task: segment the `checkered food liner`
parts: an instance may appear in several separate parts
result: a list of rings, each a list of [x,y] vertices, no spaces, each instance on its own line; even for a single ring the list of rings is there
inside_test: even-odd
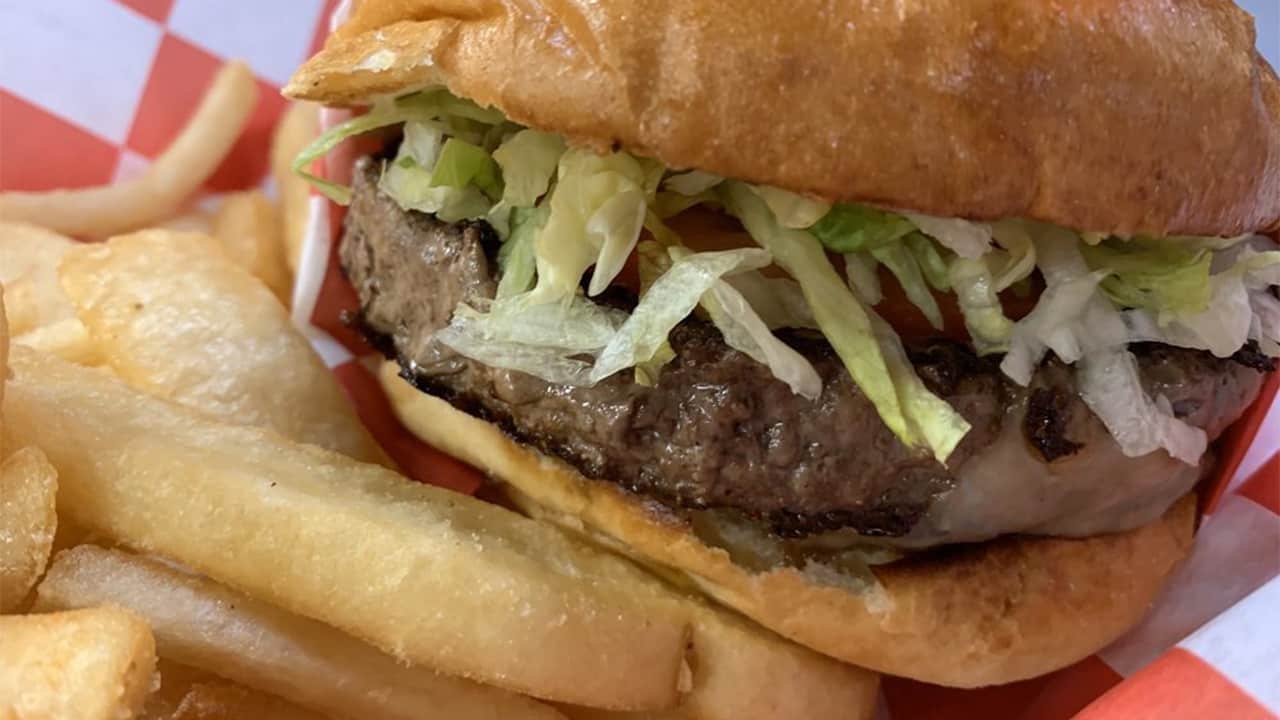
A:
[[[260,102],[241,140],[207,185],[210,194],[264,183],[270,132],[284,105],[276,89],[326,35],[337,0],[290,0],[268,3],[245,0],[83,0],[41,3],[0,0],[5,20],[0,26],[0,190],[33,190],[104,183],[137,175],[179,132],[219,65],[228,57],[247,60],[259,78]],[[1029,720],[1163,718],[1280,718],[1280,623],[1273,618],[1280,596],[1280,403],[1273,403],[1280,376],[1273,376],[1260,402],[1219,443],[1220,470],[1204,506],[1204,518],[1193,553],[1140,626],[1100,653],[1048,676],[997,688],[955,690],[886,677],[879,717],[896,720],[1006,718]],[[295,287],[295,318],[346,389],[362,418],[409,476],[469,493],[480,487],[477,471],[417,441],[398,424],[372,373],[370,349],[341,323],[342,312],[356,306],[355,295],[338,270],[335,255],[343,210],[319,196],[312,197],[310,228]],[[343,182],[352,158],[340,151],[319,164],[329,177]],[[337,111],[323,112],[325,126],[338,121]]]

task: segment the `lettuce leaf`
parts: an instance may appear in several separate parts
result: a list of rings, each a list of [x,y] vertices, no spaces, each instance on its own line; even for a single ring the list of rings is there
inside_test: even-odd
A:
[[[877,270],[879,263],[869,252],[861,251],[843,255],[848,282],[851,289],[859,300],[865,304],[873,306],[881,302],[884,297]]]
[[[1136,359],[1128,350],[1118,347],[1089,352],[1077,364],[1077,383],[1083,401],[1103,423],[1126,456],[1137,457],[1162,449],[1176,459],[1192,465],[1197,464],[1207,447],[1207,436],[1204,431],[1175,418],[1165,398],[1152,399],[1143,389]]]
[[[989,250],[992,238],[992,231],[990,225],[952,218],[941,218],[903,211],[903,216],[923,232],[936,240],[942,245],[963,258],[976,259],[983,255]]]
[[[669,175],[662,183],[662,187],[684,196],[697,196],[707,192],[723,181],[722,177],[716,175],[695,170],[682,173]]]
[[[773,214],[778,223],[787,228],[802,229],[812,226],[825,216],[832,209],[830,204],[809,198],[800,194],[765,185],[751,185],[751,189],[763,200]]]
[[[465,188],[474,184],[491,199],[496,200],[502,196],[501,182],[498,176],[497,166],[490,154],[481,147],[452,136],[445,141],[433,166],[422,164],[423,167],[432,167],[430,183],[438,187]]]
[[[700,302],[729,346],[747,355],[769,369],[774,376],[788,385],[794,393],[814,400],[821,394],[822,381],[810,362],[806,358],[784,343],[772,333],[771,329],[739,290],[722,277],[716,280],[701,298]],[[673,247],[669,251],[671,257],[677,261],[693,257],[693,253],[684,247]],[[743,274],[755,274],[751,270]]]
[[[534,291],[543,302],[573,297],[587,267],[596,264],[589,289],[591,295],[601,292],[615,277],[636,243],[647,214],[644,186],[645,172],[640,163],[626,153],[598,155],[588,150],[570,149],[560,157],[555,188],[550,197],[550,213],[544,228],[535,241],[538,281]]]
[[[550,210],[545,204],[535,209],[527,208],[515,208],[512,213],[512,232],[500,249],[498,259],[502,274],[496,292],[496,298],[500,300],[524,293],[532,287],[535,279],[536,264],[534,254],[534,239],[537,233],[545,224]]]
[[[940,330],[944,327],[941,311],[922,272],[919,265],[905,243],[891,243],[870,250],[871,256],[884,265],[893,273],[909,299],[924,315],[933,327]]]
[[[1024,222],[1017,220],[1005,220],[992,225],[993,237],[1002,249],[993,249],[984,257],[993,276],[995,291],[1001,292],[1028,279],[1036,269],[1036,254],[1029,228]]]
[[[451,128],[451,133],[462,137],[471,128],[484,129],[484,125],[504,122],[504,118],[497,109],[482,108],[470,101],[455,97],[442,87],[378,102],[365,114],[354,117],[327,130],[301,151],[294,159],[292,169],[334,202],[344,206],[350,203],[351,189],[313,174],[306,169],[317,159],[327,154],[346,139],[381,128],[409,121],[424,123],[439,119]]]
[[[904,243],[919,267],[925,279],[934,290],[944,292],[951,289],[948,260],[944,256],[935,243],[922,233],[913,233],[905,237]]]
[[[969,424],[945,402],[926,390],[906,358],[900,342],[885,323],[856,299],[828,261],[822,246],[814,236],[802,231],[782,227],[773,217],[767,206],[749,187],[737,182],[726,182],[719,188],[726,205],[742,222],[751,236],[774,256],[775,260],[798,281],[819,326],[842,360],[854,380],[875,406],[885,424],[907,445],[927,448],[939,462],[944,462],[970,428]]]
[[[491,202],[474,184],[463,187],[437,186],[432,183],[432,172],[418,164],[413,157],[403,152],[386,168],[378,185],[403,208],[437,215],[443,222],[457,222],[461,220],[483,218],[490,211]]]
[[[1101,288],[1118,306],[1130,308],[1141,308],[1174,315],[1192,315],[1206,310],[1212,297],[1210,278],[1212,255],[1208,250],[1190,250],[1160,242],[1135,241],[1106,240],[1096,245],[1082,245],[1080,249],[1090,268],[1110,271],[1108,277],[1102,281]]]
[[[954,260],[949,268],[950,282],[955,291],[969,334],[978,353],[983,355],[1007,351],[1014,324],[1005,315],[995,289],[995,282],[986,264],[980,260],[961,257]]]
[[[596,382],[624,369],[651,360],[666,341],[669,332],[697,306],[705,293],[723,276],[742,269],[756,269],[769,265],[772,259],[766,251],[752,248],[734,250],[694,253],[674,258],[671,268],[658,278],[600,355],[590,375],[592,382]]]
[[[902,238],[915,231],[915,226],[908,220],[900,215],[866,206],[850,204],[838,204],[807,230],[828,249],[843,254],[865,251],[884,246]]]
[[[547,191],[565,149],[565,143],[558,135],[526,129],[517,132],[499,146],[493,153],[493,159],[500,166],[504,185],[502,200],[506,205],[515,208],[531,207]]]

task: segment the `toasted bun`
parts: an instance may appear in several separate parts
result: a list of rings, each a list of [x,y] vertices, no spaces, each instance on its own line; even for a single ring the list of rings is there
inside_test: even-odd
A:
[[[481,469],[515,489],[513,496],[524,510],[580,532],[694,585],[713,597],[780,634],[833,657],[882,672],[950,686],[969,687],[1005,683],[1050,672],[1095,653],[1135,624],[1148,608],[1170,572],[1186,556],[1193,536],[1194,498],[1187,496],[1157,522],[1130,532],[1084,539],[1007,538],[877,567],[878,587],[869,587],[824,566],[753,573],[734,564],[725,550],[704,545],[678,520],[610,483],[589,480],[567,466],[513,441],[494,426],[455,409],[443,401],[419,392],[398,377],[396,365],[387,363],[381,378],[398,416],[410,430],[429,443]]]
[[[514,0],[364,0],[322,50],[301,68],[284,91],[293,97],[346,106],[435,84],[501,110],[514,120],[602,150],[617,145],[677,168],[693,168],[837,200],[867,202],[939,215],[984,219],[1024,216],[1081,230],[1119,233],[1234,235],[1280,224],[1280,80],[1255,50],[1252,18],[1227,0],[1052,3],[1041,0],[774,2],[743,3],[720,0],[528,3]]]

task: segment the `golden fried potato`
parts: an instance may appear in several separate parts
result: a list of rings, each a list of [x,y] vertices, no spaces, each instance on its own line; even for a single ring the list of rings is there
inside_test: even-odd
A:
[[[177,571],[171,567],[149,559],[87,545],[59,553],[38,591],[35,609],[41,611],[110,604],[134,610],[151,625],[161,656],[316,710],[367,720],[408,720],[428,707],[442,718],[537,718],[552,720],[560,716],[549,707],[517,695],[464,680],[442,676],[429,669],[406,666],[378,650],[322,623],[302,618],[226,588],[206,578]]]
[[[252,71],[243,62],[231,62],[222,67],[184,130],[138,179],[107,186],[42,192],[0,192],[0,217],[36,223],[70,235],[93,237],[107,236],[151,225],[171,216],[213,173],[235,144],[257,103],[259,90]]]
[[[691,619],[691,677],[678,712],[645,717],[685,717],[700,720],[768,720],[779,717],[796,717],[811,720],[852,720],[871,717],[878,688],[878,675],[833,659],[789,641],[725,609],[663,586],[636,586],[636,598],[657,605],[675,605]],[[399,376],[395,362],[386,362],[379,376],[398,416],[410,430],[422,433],[434,422],[432,436],[441,448],[498,477],[509,477],[521,467],[553,472],[558,468],[532,450],[509,443],[498,428],[479,419],[458,415],[443,401],[416,390]],[[554,515],[555,511],[508,485],[503,490],[507,502],[526,514],[562,527],[571,525],[576,518]],[[596,718],[607,717],[600,713],[566,709],[566,714]],[[663,576],[687,584],[689,580],[669,571]],[[442,420],[442,409],[454,417]]]
[[[57,486],[57,472],[37,447],[23,447],[0,463],[0,612],[11,612],[21,604],[44,571],[50,555],[57,524],[55,505]]]
[[[74,317],[74,312],[59,283],[57,275],[58,264],[67,251],[76,246],[75,241],[35,225],[13,222],[0,222],[0,282],[5,288],[5,302],[10,334],[16,336],[61,320]]]
[[[103,358],[97,346],[93,343],[87,329],[79,319],[70,317],[34,329],[13,338],[13,342],[43,352],[55,355],[69,362],[89,366],[97,366],[102,364]]]
[[[168,720],[242,720],[261,718],[273,720],[325,720],[326,716],[299,707],[282,699],[254,691],[233,683],[223,682],[198,683],[192,687]]]
[[[319,106],[312,103],[295,101],[290,106],[277,125],[273,138],[271,152],[271,165],[281,203],[282,231],[284,254],[289,267],[296,273],[299,264],[309,218],[310,196],[310,186],[303,178],[293,171],[292,164],[298,153],[320,134]]]
[[[161,658],[157,664],[160,686],[148,699],[142,712],[136,717],[140,720],[328,720],[331,716],[306,710],[279,698],[250,689],[205,672]]]
[[[359,421],[332,373],[291,323],[288,313],[262,284],[223,254],[216,240],[207,236],[152,230],[114,238],[107,243],[77,246],[61,262],[61,282],[94,344],[115,373],[135,387],[238,424],[269,427],[294,440],[327,447],[362,460],[381,461],[386,457]]]
[[[255,190],[227,195],[223,200],[214,219],[213,233],[231,259],[263,282],[285,306],[289,306],[292,279],[284,258],[284,250],[281,238],[281,219],[274,205],[261,191]]]
[[[105,607],[42,615],[0,616],[0,718],[64,720],[114,720],[131,717],[141,709],[155,682],[155,645],[146,624],[134,614],[124,609]]]
[[[685,618],[645,597],[658,582],[626,561],[584,545],[553,528],[476,499],[410,481],[391,471],[312,446],[295,444],[268,430],[230,425],[136,391],[105,374],[15,346],[4,409],[15,442],[40,445],[60,471],[59,510],[77,524],[139,549],[172,558],[218,581],[284,609],[328,623],[407,661],[550,700],[630,710],[657,709],[676,705],[689,627]]]

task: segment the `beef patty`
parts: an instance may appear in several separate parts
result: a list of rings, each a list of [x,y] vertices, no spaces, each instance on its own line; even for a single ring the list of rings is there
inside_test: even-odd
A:
[[[461,410],[494,422],[520,441],[567,461],[588,477],[607,481],[681,509],[726,508],[787,537],[842,530],[917,545],[976,538],[956,531],[962,524],[937,511],[950,496],[972,503],[973,488],[1008,482],[1001,474],[1043,472],[1110,444],[1105,453],[1119,455],[1113,441],[1076,395],[1071,369],[1051,360],[1025,389],[1009,381],[994,362],[953,343],[931,342],[907,348],[921,379],[969,421],[973,427],[945,466],[903,444],[889,431],[823,338],[798,332],[783,337],[814,364],[824,383],[821,396],[812,401],[796,395],[763,366],[727,346],[711,324],[686,318],[669,336],[676,358],[664,368],[655,388],[634,383],[631,371],[620,372],[592,387],[559,386],[522,373],[488,367],[457,354],[432,339],[460,301],[493,296],[498,240],[485,223],[445,224],[426,214],[403,210],[377,189],[377,164],[365,158],[356,167],[354,193],[340,250],[342,265],[361,301],[359,325],[375,345],[401,363],[403,375],[421,390],[445,399]],[[1137,349],[1149,389],[1159,390],[1185,420],[1216,434],[1250,403],[1259,385],[1259,372],[1200,352],[1166,348]],[[1196,481],[1197,469],[1175,463],[1148,467],[1147,472],[1175,476],[1164,484],[1168,497],[1151,512],[1157,514]],[[1074,533],[1071,528],[1037,527],[1035,512],[1019,523],[973,522],[977,535],[1022,530]],[[1028,458],[990,460],[1001,444],[1017,444]]]

